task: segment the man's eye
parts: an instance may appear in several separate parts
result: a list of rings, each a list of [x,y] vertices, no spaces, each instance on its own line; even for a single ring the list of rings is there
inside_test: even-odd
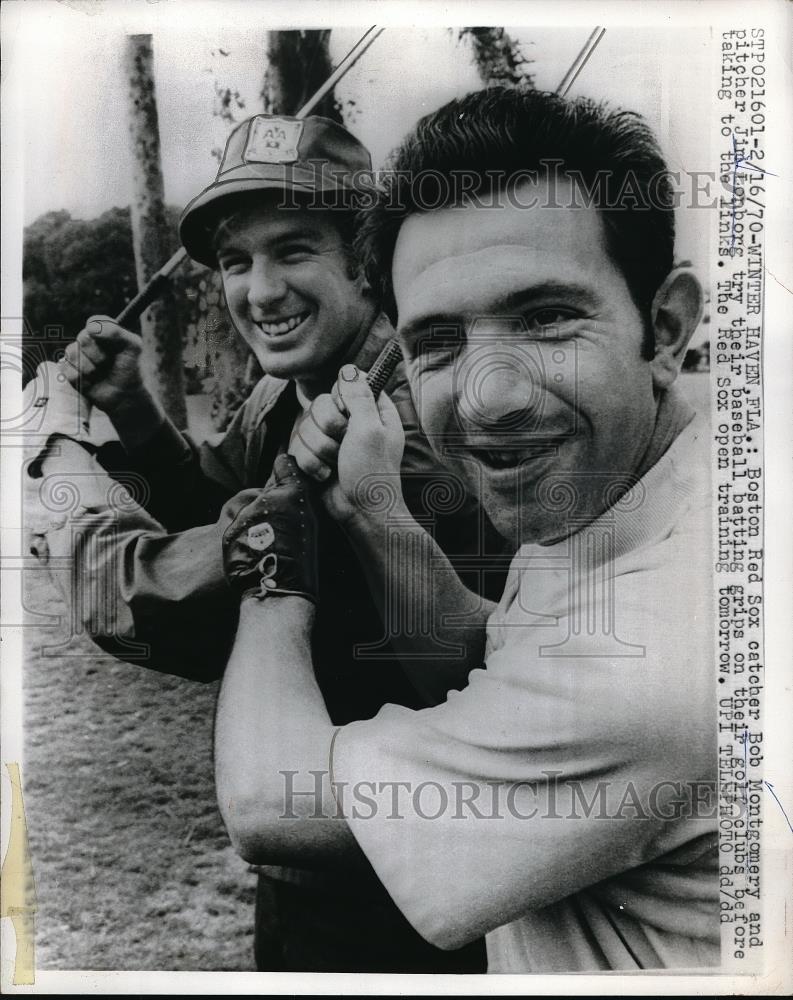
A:
[[[225,274],[238,274],[243,272],[248,266],[248,258],[241,256],[224,256],[219,258],[218,262],[221,270]]]
[[[291,244],[284,247],[281,254],[282,259],[287,262],[298,262],[306,259],[313,255],[313,247],[303,244]]]
[[[454,326],[434,329],[430,335],[422,336],[415,346],[415,354],[424,367],[441,367],[455,358],[459,353],[465,342],[465,334],[461,328]]]
[[[526,315],[525,320],[529,331],[542,333],[547,336],[553,336],[555,330],[563,326],[571,320],[576,318],[577,314],[574,310],[562,307],[547,307]]]

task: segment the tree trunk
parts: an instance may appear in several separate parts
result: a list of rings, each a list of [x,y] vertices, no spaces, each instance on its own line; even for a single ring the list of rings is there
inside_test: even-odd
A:
[[[272,31],[268,33],[267,66],[261,95],[266,113],[274,114],[293,115],[299,110],[329,77],[333,69],[329,53],[330,30],[292,30],[288,31]],[[342,117],[331,92],[311,111],[312,115],[320,115],[342,123]]]
[[[526,68],[531,61],[523,55],[517,42],[501,27],[468,27],[460,30],[459,37],[470,37],[474,58],[480,78],[485,86],[496,84],[500,85],[533,87],[533,78]]]
[[[175,250],[174,239],[166,220],[153,66],[152,35],[134,35],[127,38],[125,49],[125,68],[128,80],[130,140],[134,162],[131,213],[134,253],[138,285],[142,287]],[[141,319],[144,376],[149,387],[158,397],[171,420],[182,430],[187,424],[180,322],[173,294],[169,291],[144,313]]]

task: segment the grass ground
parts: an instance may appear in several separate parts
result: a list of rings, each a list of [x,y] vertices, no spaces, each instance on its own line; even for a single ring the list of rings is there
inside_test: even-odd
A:
[[[74,638],[62,649],[48,652],[66,637],[67,609],[45,572],[26,573],[26,606],[33,612],[63,616],[60,628],[42,627],[33,618],[26,632],[28,656],[24,671],[25,724],[24,793],[37,896],[36,933],[38,969],[134,970],[252,970],[252,945],[254,876],[231,849],[215,804],[212,768],[211,729],[217,685],[205,686],[162,675],[106,657],[85,637]]]

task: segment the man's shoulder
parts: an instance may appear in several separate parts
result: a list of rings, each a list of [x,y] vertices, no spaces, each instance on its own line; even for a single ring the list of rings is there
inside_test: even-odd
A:
[[[660,462],[643,477],[641,499],[648,512],[648,523],[665,537],[667,530],[671,540],[677,539],[678,556],[684,561],[708,558],[712,511],[712,486],[709,443],[709,428],[705,419],[697,414],[677,437]]]
[[[242,405],[240,409],[240,418],[242,426],[244,432],[251,432],[272,409],[290,383],[288,380],[265,374],[254,387],[246,401]]]

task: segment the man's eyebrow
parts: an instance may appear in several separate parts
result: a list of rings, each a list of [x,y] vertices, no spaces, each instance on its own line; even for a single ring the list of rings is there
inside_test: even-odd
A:
[[[233,237],[232,233],[225,231],[222,222],[212,236],[212,246],[216,253],[230,248],[233,244]]]
[[[464,323],[463,317],[451,313],[447,314],[436,313],[419,316],[412,320],[405,326],[398,326],[399,337],[406,339],[411,339],[419,334],[427,332],[447,330],[451,327],[457,328]]]
[[[234,244],[233,240],[229,238],[221,238],[213,241],[213,248],[216,254],[234,252],[239,250],[240,248]]]
[[[575,301],[578,305],[593,308],[600,304],[600,300],[596,292],[590,287],[573,282],[547,281],[511,292],[505,296],[496,296],[487,306],[487,315],[505,318],[517,317],[529,306],[539,301],[550,300]],[[434,312],[416,316],[404,326],[399,326],[399,335],[407,341],[421,333],[439,328],[459,326],[474,317],[464,313]]]
[[[236,231],[232,227],[228,227],[222,222],[218,227],[213,237],[212,241],[215,252],[218,253],[225,251],[237,251],[243,249],[243,242]]]
[[[282,244],[296,240],[300,240],[315,243],[321,242],[323,236],[309,226],[303,227],[299,227],[289,229],[275,235],[272,240],[272,244]]]
[[[314,244],[321,242],[321,236],[310,226],[293,228],[274,234],[269,242],[273,247],[296,241],[310,242]],[[240,239],[230,232],[220,232],[214,238],[214,248],[217,253],[244,249],[244,240]]]
[[[600,299],[596,291],[589,286],[572,282],[554,281],[547,281],[511,293],[494,303],[494,311],[502,311],[507,313],[511,310],[517,312],[539,300],[553,299],[570,300],[575,300],[578,304],[593,307],[599,304]]]

